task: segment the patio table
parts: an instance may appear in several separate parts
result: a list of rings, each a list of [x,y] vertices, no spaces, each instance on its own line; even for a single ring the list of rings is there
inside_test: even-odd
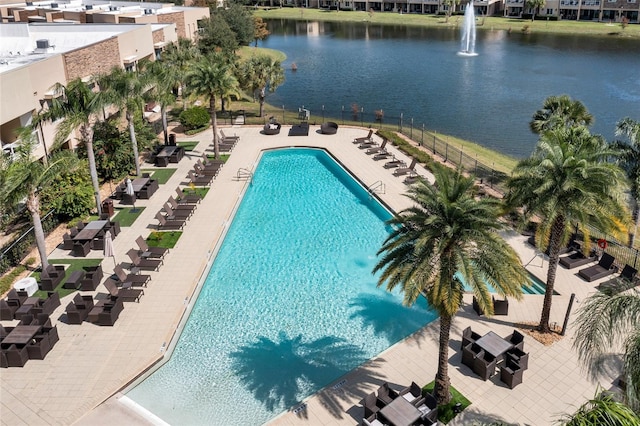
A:
[[[8,346],[12,344],[20,345],[24,345],[28,344],[31,340],[38,332],[43,327],[40,325],[18,325],[1,341],[2,345]]]
[[[108,224],[108,220],[99,220],[93,221],[88,223],[77,235],[72,238],[75,241],[90,241],[94,239],[99,232],[103,230],[106,225]]]
[[[381,409],[380,412],[393,426],[406,426],[411,425],[420,418],[422,413],[414,406],[404,398],[398,397]]]
[[[479,346],[486,351],[486,352],[499,359],[501,359],[502,355],[512,348],[513,344],[507,341],[493,331],[492,330],[474,342]]]

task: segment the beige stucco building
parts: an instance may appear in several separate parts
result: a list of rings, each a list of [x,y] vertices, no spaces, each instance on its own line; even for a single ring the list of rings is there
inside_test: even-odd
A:
[[[16,130],[31,123],[35,114],[46,108],[54,95],[52,88],[56,83],[65,84],[76,78],[88,80],[94,75],[107,72],[115,66],[126,68],[134,67],[140,59],[155,60],[158,53],[169,43],[175,42],[180,37],[194,38],[199,20],[209,16],[209,9],[177,7],[170,4],[111,2],[84,0],[57,4],[56,10],[51,8],[52,2],[31,4],[2,4],[0,10],[3,24],[0,24],[0,139],[4,151],[10,153],[17,141]],[[54,140],[56,127],[55,123],[43,125],[35,131],[39,142],[35,154],[38,158],[46,155]],[[76,140],[72,137],[67,144],[72,148]]]

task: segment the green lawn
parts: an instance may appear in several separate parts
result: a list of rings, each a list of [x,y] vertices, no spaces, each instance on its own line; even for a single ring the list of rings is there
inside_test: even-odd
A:
[[[449,404],[443,405],[438,406],[438,420],[446,425],[450,421],[458,414],[454,412],[454,408],[457,403],[461,404],[459,412],[461,412],[469,406],[472,403],[451,385],[450,387],[450,391],[452,398]],[[423,387],[423,391],[428,393],[432,393],[434,388],[434,382],[431,382]]]
[[[132,225],[140,214],[145,208],[143,207],[135,207],[135,209],[132,207],[120,208],[116,209],[117,212],[113,220],[119,222],[121,227],[127,227]]]
[[[182,190],[185,195],[195,194],[201,196],[199,197],[204,198],[208,192],[210,188],[208,187],[196,187],[194,186],[193,188],[189,187],[183,188]]]
[[[184,141],[180,142],[177,142],[177,145],[183,147],[186,152],[189,152],[194,150],[195,148],[199,143],[198,141]]]
[[[149,236],[146,241],[149,247],[161,247],[170,249],[173,248],[182,234],[182,231],[153,231]]]
[[[141,170],[142,172],[151,173],[151,177],[156,180],[157,180],[159,184],[166,184],[169,179],[170,179],[177,169],[171,168],[164,168],[160,170],[154,169],[145,169]]]
[[[220,154],[220,160],[224,161],[226,164],[226,162],[230,156],[230,154]],[[216,157],[213,155],[208,155],[207,158],[209,159],[213,159]]]
[[[58,292],[61,298],[76,291],[75,289],[66,289],[62,287],[72,272],[77,270],[81,270],[86,266],[96,266],[100,264],[103,259],[49,259],[49,264],[58,265],[62,264],[69,265],[65,271],[65,277],[54,291]],[[43,298],[47,298],[47,292],[39,290],[32,296]],[[40,271],[38,271],[30,275],[40,281]]]

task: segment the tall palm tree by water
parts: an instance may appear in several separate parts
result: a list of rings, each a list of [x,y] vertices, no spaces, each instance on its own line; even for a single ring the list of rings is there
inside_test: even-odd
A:
[[[593,117],[588,111],[584,104],[579,101],[574,101],[567,95],[561,95],[559,96],[551,96],[545,99],[542,109],[535,112],[530,123],[530,128],[533,133],[539,134],[547,130],[566,127],[589,126],[593,123]]]
[[[59,120],[56,131],[55,144],[58,145],[65,141],[74,130],[78,128],[80,135],[80,140],[86,147],[90,173],[98,215],[102,214],[102,208],[100,200],[100,190],[93,148],[93,127],[97,120],[98,114],[102,113],[102,96],[100,92],[94,92],[89,85],[78,78],[69,82],[66,87],[61,82],[53,86],[54,96],[49,109],[42,111],[36,118],[36,122],[41,120],[55,122]]]
[[[43,270],[48,264],[44,231],[42,225],[40,213],[40,190],[47,185],[63,170],[73,170],[80,165],[75,153],[67,150],[60,151],[53,155],[46,165],[31,156],[35,145],[34,137],[28,138],[23,137],[28,133],[23,133],[22,141],[16,150],[17,155],[14,160],[3,163],[2,177],[0,185],[0,199],[4,205],[14,206],[24,201],[33,223],[36,246]]]
[[[266,55],[253,56],[248,60],[243,63],[240,73],[241,77],[242,85],[251,91],[254,95],[257,91],[260,107],[259,114],[260,118],[264,116],[264,106],[267,90],[274,92],[284,81],[284,71],[281,65],[280,61],[273,59]]]
[[[612,353],[622,353],[623,375],[626,379],[625,401],[640,415],[640,291],[634,290],[629,292],[615,293],[611,291],[597,291],[583,301],[574,324],[576,332],[573,346],[577,351],[580,360],[586,364],[595,379],[606,368],[607,361]]]
[[[213,55],[204,56],[194,63],[186,78],[188,91],[196,96],[205,98],[208,102],[213,134],[214,153],[216,159],[220,157],[219,152],[219,140],[216,111],[216,99],[221,99],[238,92],[238,82],[235,76],[231,72],[231,67],[221,54],[211,54]]]
[[[629,181],[632,206],[632,217],[634,225],[634,231],[629,233],[629,247],[633,247],[635,242],[635,235],[637,231],[640,220],[640,122],[627,117],[616,122],[616,136],[624,136],[628,139],[628,143],[625,141],[618,141],[614,142],[614,146],[622,152],[619,158],[620,164],[627,174]]]
[[[436,179],[435,185],[420,184],[409,190],[408,196],[416,205],[403,211],[389,222],[394,229],[379,251],[382,256],[373,272],[382,271],[378,285],[386,284],[387,291],[399,287],[403,294],[405,305],[413,305],[422,294],[440,316],[440,329],[438,363],[434,392],[439,404],[450,402],[448,366],[448,347],[453,317],[461,307],[465,289],[462,279],[470,286],[482,309],[490,316],[493,312],[492,298],[487,285],[492,285],[500,295],[521,299],[522,287],[528,283],[527,274],[515,252],[497,232],[502,226],[498,219],[501,213],[501,202],[489,197],[477,198],[473,179],[465,177],[459,172],[440,166],[434,172]]]
[[[619,153],[598,136],[591,135],[585,127],[555,129],[543,132],[532,155],[517,164],[508,183],[509,191],[506,202],[513,210],[523,206],[526,219],[536,215],[541,219],[536,235],[536,246],[549,248],[549,263],[544,302],[539,327],[541,332],[550,332],[549,321],[560,249],[567,243],[576,226],[591,225],[604,232],[620,232],[629,218],[624,195],[626,184],[624,173],[619,166],[609,161]]]

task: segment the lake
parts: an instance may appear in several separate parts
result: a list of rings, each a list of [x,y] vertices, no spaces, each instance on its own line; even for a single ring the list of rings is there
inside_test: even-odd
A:
[[[584,103],[596,119],[591,131],[613,140],[616,121],[627,116],[640,121],[640,41],[615,38],[608,39],[584,36],[555,35],[500,31],[477,31],[476,57],[458,57],[461,36],[459,29],[450,29],[386,26],[363,23],[345,23],[266,20],[271,34],[261,45],[286,52],[286,82],[266,98],[268,103],[291,110],[303,106],[311,110],[312,121],[322,121],[323,108],[326,117],[352,119],[352,107],[359,111],[358,119],[366,125],[374,121],[376,109],[384,112],[384,122],[398,124],[402,115],[404,126],[422,127],[470,140],[503,153],[521,158],[530,154],[538,138],[527,127],[533,114],[548,96],[566,94]],[[297,71],[290,70],[293,63],[297,65]]]

